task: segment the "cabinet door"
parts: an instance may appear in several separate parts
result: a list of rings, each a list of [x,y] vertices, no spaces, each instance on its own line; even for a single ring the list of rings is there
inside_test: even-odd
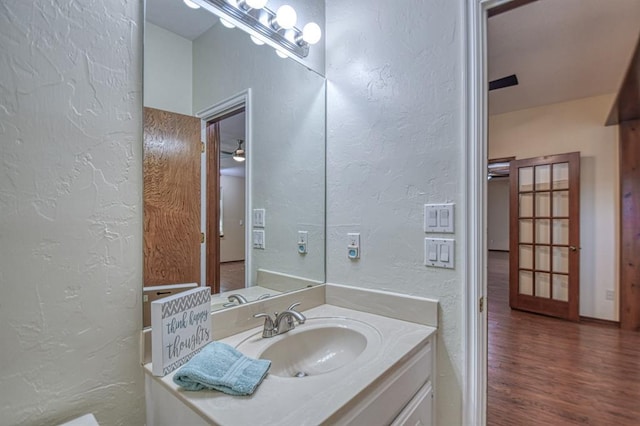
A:
[[[408,403],[400,414],[396,417],[391,426],[431,426],[433,423],[432,419],[433,409],[432,386],[430,380],[418,391],[412,400]]]

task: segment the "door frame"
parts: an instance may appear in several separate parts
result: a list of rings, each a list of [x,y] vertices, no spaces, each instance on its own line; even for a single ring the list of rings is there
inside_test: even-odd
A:
[[[466,95],[464,99],[466,106],[464,112],[466,151],[465,166],[465,242],[464,240],[466,263],[463,314],[463,334],[465,359],[463,379],[463,424],[486,426],[487,378],[487,340],[488,334],[486,301],[487,285],[487,182],[488,148],[488,83],[487,60],[487,21],[489,10],[500,7],[505,10],[523,4],[521,0],[467,0],[465,14],[465,65],[463,69],[463,91]]]
[[[245,215],[244,219],[245,229],[245,287],[249,284],[252,262],[250,254],[251,246],[252,214],[248,213],[252,211],[251,196],[251,185],[250,185],[252,157],[250,149],[252,142],[252,116],[251,87],[222,101],[203,109],[194,115],[201,119],[201,141],[207,145],[207,127],[208,123],[237,110],[244,108],[245,112],[245,139],[244,146],[247,153],[245,163]],[[202,285],[206,285],[206,276],[207,270],[206,259],[208,240],[201,246],[201,279]],[[201,210],[201,232],[206,233],[207,217],[207,208],[206,191],[201,191],[202,195]],[[203,155],[201,165],[202,169],[201,176],[201,185],[206,189],[207,161],[207,155]]]

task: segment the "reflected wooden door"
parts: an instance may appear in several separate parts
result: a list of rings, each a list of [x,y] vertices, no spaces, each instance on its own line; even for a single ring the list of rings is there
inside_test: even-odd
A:
[[[150,108],[144,108],[144,132],[143,155],[144,190],[143,197],[144,219],[144,287],[182,283],[201,283],[200,263],[201,227],[200,219],[201,197],[201,164],[200,119],[193,117]]]
[[[579,266],[580,256],[579,215],[580,153],[563,154],[511,161],[510,169],[510,304],[511,308],[553,316],[574,321],[579,321]]]

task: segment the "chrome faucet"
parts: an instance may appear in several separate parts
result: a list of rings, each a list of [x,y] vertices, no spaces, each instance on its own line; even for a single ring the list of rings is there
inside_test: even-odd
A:
[[[245,297],[240,294],[232,294],[228,296],[228,303],[224,303],[222,307],[229,307],[241,305],[247,303],[248,303],[248,301]]]
[[[245,297],[240,294],[232,294],[228,296],[229,303],[230,302],[237,302],[238,305],[248,303],[248,301]]]
[[[296,305],[297,307],[301,303],[294,303],[286,310],[280,313],[275,313],[275,319],[272,319],[271,315],[264,313],[255,314],[254,317],[257,318],[264,317],[265,319],[262,337],[264,338],[268,338],[285,333],[295,328],[295,321],[302,325],[306,321],[306,317],[301,313],[295,310]]]

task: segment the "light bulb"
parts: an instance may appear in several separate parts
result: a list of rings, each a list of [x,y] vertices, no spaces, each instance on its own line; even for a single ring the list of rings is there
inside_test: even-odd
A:
[[[195,9],[199,9],[200,7],[199,5],[190,0],[183,0],[184,3],[190,8]]]
[[[266,5],[268,0],[246,0],[246,4],[250,7],[254,9],[262,9]]]
[[[288,5],[284,5],[279,7],[276,13],[276,21],[279,26],[285,29],[290,29],[294,27],[297,21],[297,15],[293,7]]]
[[[303,33],[302,37],[304,41],[311,45],[315,44],[319,42],[322,34],[321,29],[318,24],[312,22],[305,25],[303,29]]]
[[[279,49],[276,49],[275,51],[277,55],[281,58],[285,59],[288,58],[288,54],[283,51]]]
[[[253,43],[255,43],[257,45],[264,45],[265,43],[257,37],[253,35],[250,35],[250,37]]]
[[[227,20],[220,18],[220,23],[227,28],[235,28],[235,25]]]

